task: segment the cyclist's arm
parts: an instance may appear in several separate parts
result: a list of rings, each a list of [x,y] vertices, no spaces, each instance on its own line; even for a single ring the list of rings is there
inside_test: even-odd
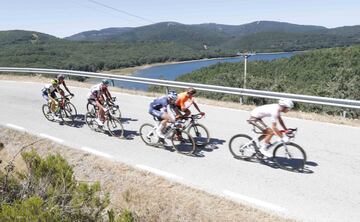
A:
[[[195,108],[196,108],[199,113],[201,113],[201,111],[198,106],[196,102],[193,100],[192,99],[192,103],[193,103]]]
[[[278,118],[278,120],[280,124],[284,130],[287,130],[287,128],[284,123],[280,115]]]
[[[66,85],[65,81],[62,83],[64,87],[69,94],[72,94]]]
[[[276,126],[276,122],[272,122],[274,123],[271,123],[271,129],[273,130],[274,134],[280,138],[282,138],[283,137],[281,132],[280,132]]]

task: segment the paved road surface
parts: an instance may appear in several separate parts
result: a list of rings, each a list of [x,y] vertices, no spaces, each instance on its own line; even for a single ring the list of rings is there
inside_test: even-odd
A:
[[[167,150],[148,147],[143,143],[138,135],[138,130],[141,124],[153,121],[147,111],[148,105],[152,98],[127,94],[113,93],[117,97],[122,113],[127,139],[117,139],[92,131],[79,120],[74,128],[47,121],[42,114],[41,106],[44,102],[40,94],[42,84],[36,83],[25,83],[6,81],[0,81],[0,98],[1,102],[0,117],[0,124],[16,128],[21,127],[34,134],[55,137],[52,139],[75,148],[84,150],[147,170],[179,182],[268,211],[272,211],[289,217],[306,221],[359,221],[360,215],[360,155],[359,128],[289,118],[285,118],[287,125],[299,127],[300,130],[295,141],[305,148],[308,156],[307,173],[293,173],[257,163],[250,163],[234,159],[228,149],[228,141],[236,133],[251,133],[251,128],[245,121],[250,113],[244,111],[204,105],[200,106],[206,113],[206,118],[201,122],[209,128],[212,138],[212,148],[206,148],[196,157],[185,156]],[[71,88],[76,95],[72,101],[77,107],[80,114],[85,114],[85,108],[87,89],[81,88]]]

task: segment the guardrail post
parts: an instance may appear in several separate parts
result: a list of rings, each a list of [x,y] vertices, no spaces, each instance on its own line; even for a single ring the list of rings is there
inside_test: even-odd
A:
[[[342,113],[342,117],[345,118],[346,118],[347,112],[345,109]]]

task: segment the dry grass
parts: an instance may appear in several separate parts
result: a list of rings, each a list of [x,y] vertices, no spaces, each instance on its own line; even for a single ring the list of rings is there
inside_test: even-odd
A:
[[[128,209],[133,212],[137,221],[244,221],[258,221],[262,222],[271,221],[293,221],[236,203],[220,197],[173,182],[171,182],[150,173],[138,170],[118,162],[114,162],[77,150],[68,148],[44,139],[26,149],[34,149],[42,156],[59,153],[73,166],[76,178],[81,181],[100,181],[103,189],[111,194],[111,206],[118,212],[124,209]],[[0,150],[0,156],[4,161],[2,168],[23,146],[40,139],[27,133],[22,133],[2,127],[0,127],[0,140],[4,145],[4,149]],[[26,169],[20,155],[15,160],[16,169]]]
[[[325,114],[310,113],[298,111],[294,111],[286,114],[286,116],[301,119],[311,120],[323,122],[353,126],[360,127],[360,119],[354,119],[344,118],[340,116],[327,115]],[[212,105],[217,106],[230,108],[244,110],[252,110],[256,106],[248,105],[241,105],[240,103],[228,102],[212,100],[204,98],[197,98],[197,101],[202,104]],[[20,75],[0,75],[0,80],[25,81],[31,81],[33,82],[48,83],[50,78],[46,78],[41,75],[24,76]],[[152,92],[147,92],[135,90],[131,90],[113,87],[111,87],[111,91],[132,94],[154,97],[160,96],[163,94]],[[88,83],[84,82],[73,81],[67,80],[67,84],[71,86],[90,88],[93,84]]]

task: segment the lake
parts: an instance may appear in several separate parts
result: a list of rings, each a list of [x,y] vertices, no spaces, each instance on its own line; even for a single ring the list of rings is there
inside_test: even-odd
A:
[[[224,58],[210,59],[199,60],[180,63],[153,66],[151,67],[136,71],[132,76],[148,78],[156,79],[175,80],[179,76],[196,70],[205,67],[218,63],[229,62],[239,62],[244,61],[244,57],[239,56],[239,57]],[[296,54],[298,52],[291,52],[287,53],[260,54],[254,55],[248,58],[248,61],[252,61],[259,60],[268,61],[281,58],[288,58]],[[146,91],[148,88],[147,84],[114,81],[115,86],[123,88],[133,89]]]

